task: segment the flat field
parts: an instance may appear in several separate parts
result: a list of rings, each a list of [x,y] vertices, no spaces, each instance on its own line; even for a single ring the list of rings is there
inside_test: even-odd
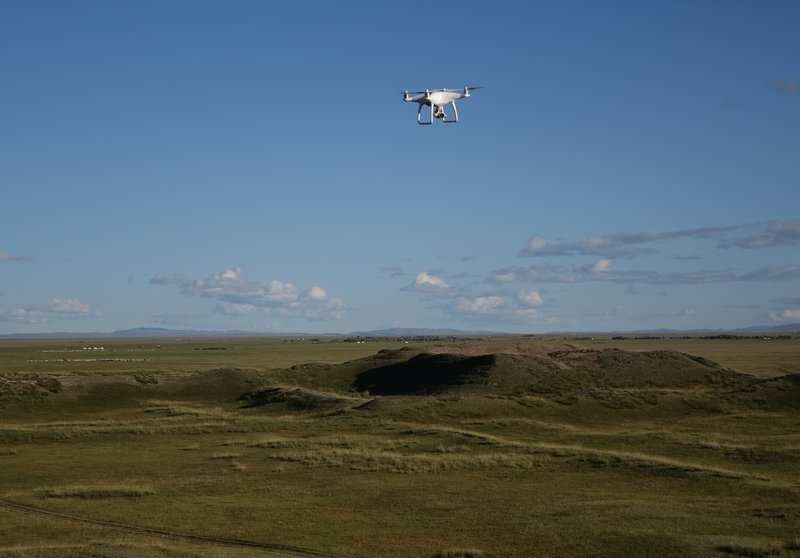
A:
[[[0,557],[231,557],[287,556],[370,557],[707,556],[800,557],[800,337],[792,335],[779,338],[753,338],[457,337],[399,339],[274,338],[0,341]]]

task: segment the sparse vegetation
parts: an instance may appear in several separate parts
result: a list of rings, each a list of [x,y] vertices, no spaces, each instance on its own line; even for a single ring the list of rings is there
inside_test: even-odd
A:
[[[299,556],[469,558],[548,556],[800,556],[800,433],[800,376],[800,340],[794,339],[541,339],[534,337],[466,339],[455,337],[356,343],[343,340],[188,340],[154,351],[151,343],[104,341],[104,355],[115,362],[35,362],[44,344],[0,345],[0,524],[0,556],[264,556],[286,549]],[[771,362],[756,374],[743,374],[736,363],[750,367],[761,357]],[[761,354],[759,341],[780,349]]]
[[[46,498],[69,498],[90,499],[113,498],[136,498],[153,494],[153,489],[140,486],[116,485],[107,485],[91,486],[79,485],[74,486],[45,489],[42,493]]]

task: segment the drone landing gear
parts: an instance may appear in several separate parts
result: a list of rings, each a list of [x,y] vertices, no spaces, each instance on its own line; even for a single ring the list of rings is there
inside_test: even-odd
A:
[[[442,107],[441,106],[442,114],[442,119],[443,123],[457,123],[458,121],[458,114],[456,106],[455,101],[451,101],[450,104],[452,106],[454,114],[454,120],[447,120],[444,112],[444,108]]]
[[[419,103],[418,110],[417,119],[418,125],[431,125],[433,121],[433,108],[431,105],[431,115],[430,120],[426,122],[422,121],[421,120],[421,114],[423,107],[423,103]]]
[[[455,102],[454,100],[449,103],[453,109],[454,119],[450,120],[447,119],[447,115],[445,111],[444,105],[429,105],[430,109],[430,116],[428,121],[421,121],[421,115],[423,104],[419,103],[417,118],[418,125],[431,125],[435,119],[439,119],[444,123],[458,123],[458,114]]]

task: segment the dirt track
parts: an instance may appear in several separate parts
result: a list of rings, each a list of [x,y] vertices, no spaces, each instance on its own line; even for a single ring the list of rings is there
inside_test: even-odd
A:
[[[14,512],[41,517],[52,520],[67,521],[103,527],[141,535],[156,537],[173,540],[178,540],[222,546],[243,547],[264,550],[274,554],[305,557],[310,558],[335,558],[334,556],[320,551],[285,545],[198,535],[184,534],[153,528],[86,518],[49,511],[4,500],[0,500],[0,508]]]

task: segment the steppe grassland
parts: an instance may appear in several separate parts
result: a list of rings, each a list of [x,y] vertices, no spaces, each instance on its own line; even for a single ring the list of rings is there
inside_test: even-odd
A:
[[[661,337],[626,335],[615,336],[609,335],[594,336],[588,339],[584,336],[574,342],[588,348],[598,348],[613,347],[631,351],[641,351],[667,349],[678,351],[707,358],[722,365],[744,373],[762,377],[767,377],[800,372],[800,353],[797,335],[782,336],[779,334],[753,334],[730,339],[722,335],[707,334],[689,335],[668,335]]]
[[[157,527],[167,531],[315,549],[336,556],[794,556],[800,554],[800,466],[800,414],[777,409],[738,409],[734,412],[704,411],[677,404],[614,408],[591,401],[554,403],[536,395],[486,397],[460,394],[395,398],[388,412],[295,410],[280,405],[246,408],[226,392],[224,383],[200,382],[185,390],[157,391],[173,378],[223,367],[247,368],[240,376],[261,385],[284,384],[293,376],[282,369],[309,362],[335,363],[406,345],[401,339],[362,344],[328,340],[319,341],[227,339],[171,342],[104,341],[104,360],[33,363],[66,344],[1,346],[0,373],[11,374],[42,372],[60,377],[126,376],[126,383],[90,386],[71,399],[57,392],[42,402],[10,401],[0,415],[0,499],[41,509],[123,525]],[[0,556],[218,556],[271,555],[268,550],[250,550],[132,533],[98,526],[25,515],[0,507]],[[784,354],[787,368],[800,360],[800,342],[794,340],[739,344],[740,349],[697,343],[693,354],[714,359],[702,347],[727,355],[726,367]],[[530,338],[421,340],[409,345],[462,348],[466,345],[541,342]],[[574,347],[614,341],[569,339]],[[148,361],[118,360],[137,353],[151,355]],[[305,368],[293,371],[304,382]]]
[[[261,369],[279,369],[306,362],[322,362],[337,363],[371,354],[380,348],[398,347],[405,342],[398,340],[383,342],[360,342],[331,338],[238,337],[234,338],[188,338],[47,340],[0,340],[0,368],[21,372],[61,372],[90,375],[101,374],[124,374],[140,371],[155,373],[191,373],[225,367],[251,367]]]
[[[36,372],[65,372],[90,375],[128,373],[138,371],[162,373],[190,373],[224,367],[249,367],[275,370],[309,362],[338,363],[372,354],[380,349],[408,346],[405,339],[331,338],[236,337],[232,338],[191,339],[35,340],[0,340],[0,367],[4,370]],[[599,335],[585,336],[550,335],[546,336],[440,337],[428,340],[418,338],[410,342],[411,346],[464,347],[472,344],[495,346],[519,343],[565,343],[576,347],[595,348],[615,347],[631,351],[669,349],[704,357],[744,373],[766,377],[800,371],[800,340],[795,334],[784,340],[770,335],[752,334],[739,339],[715,339],[708,335],[626,336]]]

